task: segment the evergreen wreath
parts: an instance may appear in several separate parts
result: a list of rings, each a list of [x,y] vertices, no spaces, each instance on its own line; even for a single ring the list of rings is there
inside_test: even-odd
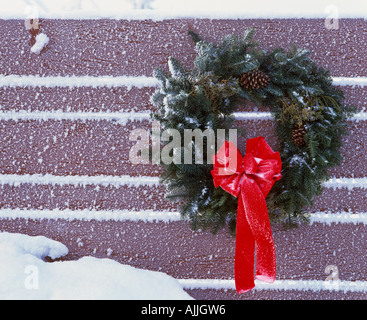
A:
[[[151,113],[152,118],[160,122],[162,130],[174,128],[183,134],[185,129],[224,129],[235,128],[233,115],[239,104],[246,105],[247,102],[268,106],[276,123],[275,133],[280,143],[280,153],[282,161],[282,179],[276,182],[266,199],[271,223],[283,222],[285,226],[292,227],[303,221],[308,221],[308,216],[303,208],[312,205],[314,196],[322,193],[322,183],[329,179],[328,169],[339,164],[342,160],[340,149],[343,135],[347,134],[347,119],[353,115],[356,108],[342,104],[344,96],[342,91],[333,86],[329,71],[319,67],[310,59],[308,50],[298,49],[293,43],[287,52],[282,48],[276,48],[269,52],[258,47],[258,43],[253,40],[254,30],[249,28],[242,37],[227,35],[219,45],[202,40],[196,33],[188,31],[196,46],[197,56],[194,63],[195,69],[191,71],[185,70],[179,61],[171,57],[168,62],[170,75],[161,69],[155,69],[154,76],[162,84],[150,98],[157,110]],[[172,200],[180,200],[180,211],[183,217],[188,217],[193,229],[208,228],[214,233],[227,224],[231,233],[235,233],[237,209],[237,199],[220,188],[215,188],[211,172],[213,165],[207,163],[205,157],[203,164],[161,164],[164,168],[160,182],[166,184],[168,192],[166,198]],[[243,128],[237,128],[243,138],[245,135]],[[195,153],[195,141],[192,140],[192,152]]]

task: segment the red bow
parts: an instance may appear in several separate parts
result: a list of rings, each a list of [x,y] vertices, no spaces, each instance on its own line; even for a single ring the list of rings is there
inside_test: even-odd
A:
[[[257,251],[256,260],[256,279],[272,283],[275,279],[276,272],[275,249],[265,199],[276,180],[281,179],[281,159],[279,153],[272,150],[263,137],[247,139],[246,152],[244,158],[233,143],[226,141],[225,143],[214,157],[214,168],[211,172],[213,177],[215,187],[219,186],[234,196],[239,198],[238,203],[236,233],[235,266],[235,280],[237,293],[242,293],[250,290],[255,287],[253,274],[254,264],[255,242]]]

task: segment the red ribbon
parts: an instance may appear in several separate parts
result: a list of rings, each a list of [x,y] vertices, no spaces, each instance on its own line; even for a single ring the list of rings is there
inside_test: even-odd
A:
[[[242,157],[236,146],[231,142],[225,141],[225,143],[214,157],[214,163],[212,173],[215,187],[219,186],[234,196],[238,198],[235,258],[235,281],[237,293],[242,293],[254,289],[254,264],[255,244],[256,242],[256,278],[263,281],[272,283],[275,279],[276,271],[275,248],[273,240],[265,198],[275,182],[281,178],[281,159],[279,153],[272,150],[263,137],[247,139],[246,154]]]

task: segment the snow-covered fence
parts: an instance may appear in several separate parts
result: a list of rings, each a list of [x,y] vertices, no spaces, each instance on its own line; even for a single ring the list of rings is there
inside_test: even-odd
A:
[[[337,30],[325,28],[324,19],[170,19],[158,18],[150,20],[144,17],[137,19],[63,20],[57,19],[41,19],[41,31],[50,39],[37,55],[31,52],[30,35],[22,20],[0,20],[1,29],[0,94],[0,230],[46,236],[65,243],[70,250],[68,260],[87,255],[111,258],[140,268],[163,271],[181,280],[189,293],[198,298],[243,298],[366,299],[365,280],[367,265],[365,260],[367,199],[366,114],[367,41],[365,36],[367,25],[364,19],[341,19]],[[343,154],[345,159],[341,166],[331,170],[332,180],[325,182],[325,190],[309,211],[317,213],[312,216],[312,224],[287,231],[274,227],[279,282],[275,291],[266,286],[240,296],[236,295],[231,281],[225,286],[223,281],[233,279],[234,240],[223,230],[214,236],[207,232],[190,230],[186,221],[181,221],[175,205],[164,200],[165,188],[157,183],[160,170],[156,165],[132,165],[129,160],[129,150],[133,144],[128,135],[135,128],[150,128],[149,112],[153,109],[149,99],[157,83],[151,78],[154,67],[166,68],[168,56],[175,56],[190,68],[195,55],[193,45],[187,33],[191,28],[207,39],[217,41],[230,32],[240,34],[249,26],[256,28],[256,38],[268,48],[280,46],[287,47],[293,42],[312,51],[312,58],[320,65],[330,69],[335,83],[344,90],[347,102],[358,106],[359,112],[350,122],[350,135],[344,138]],[[236,120],[246,125],[249,138],[262,134],[275,149],[277,142],[273,134],[274,124],[265,107],[250,106],[246,109],[240,106]],[[334,290],[332,286],[324,285],[327,265],[337,265],[341,281],[348,281],[348,289]],[[358,287],[349,284],[358,281]]]

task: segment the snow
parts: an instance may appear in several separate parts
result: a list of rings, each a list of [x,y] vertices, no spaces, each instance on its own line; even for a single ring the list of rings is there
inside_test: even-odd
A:
[[[114,187],[127,186],[141,186],[145,185],[152,186],[156,186],[160,185],[159,181],[159,177],[143,176],[130,176],[126,175],[122,176],[109,176],[105,175],[91,176],[84,175],[80,176],[75,175],[71,176],[58,176],[50,174],[31,174],[20,175],[14,174],[2,174],[0,177],[0,184],[7,184],[17,186],[21,184],[37,184],[66,185],[72,185],[76,186],[80,185],[84,186],[89,185],[116,186]],[[323,187],[335,189],[346,188],[349,190],[357,188],[367,189],[367,178],[336,178],[334,177],[323,183]]]
[[[36,258],[43,259],[48,256],[53,259],[55,259],[68,254],[68,248],[59,242],[52,240],[42,236],[38,236],[32,237],[25,235],[21,234],[5,233],[0,233],[0,249],[3,253],[5,249],[20,253],[21,254],[30,254],[36,257]],[[4,261],[2,258],[0,261]]]
[[[137,121],[150,120],[150,113],[144,112],[139,112],[141,113],[130,111],[132,112],[63,112],[62,110],[48,111],[38,111],[28,112],[24,110],[14,111],[0,112],[0,120],[11,120],[15,121],[22,120],[37,120],[42,121],[55,120],[59,121],[64,120],[70,120],[74,121],[79,120],[83,121],[88,120],[103,120],[112,121],[121,124],[126,124],[127,121]]]
[[[360,86],[362,87],[367,86],[367,77],[355,77],[351,78],[345,77],[333,77],[333,83],[334,85],[345,86],[349,85],[350,86]]]
[[[270,112],[235,112],[233,115],[236,120],[272,120],[273,118]]]
[[[105,300],[109,299],[138,300],[192,300],[191,296],[186,293],[183,289],[194,289],[235,290],[235,284],[233,279],[176,279],[164,273],[140,269],[119,263],[111,259],[100,259],[88,256],[74,261],[67,261],[47,262],[42,259],[48,256],[54,259],[62,257],[68,253],[68,248],[61,243],[41,236],[30,236],[23,234],[2,232],[0,236],[0,300],[24,300],[28,299],[39,300]],[[255,280],[256,286],[253,290],[276,290],[323,291],[367,292],[367,285],[366,281],[314,280],[276,280],[271,284]],[[112,249],[108,248],[108,253],[112,254]]]
[[[62,219],[69,221],[133,221],[137,222],[140,221],[152,223],[153,222],[163,222],[168,223],[176,221],[184,221],[184,219],[179,212],[169,211],[141,210],[91,210],[87,209],[77,210],[66,209],[62,210],[58,209],[49,210],[45,209],[18,209],[2,208],[0,211],[0,219],[18,219],[16,218],[41,220],[46,219],[51,219],[55,220]],[[310,213],[309,215],[311,223],[321,223],[329,225],[333,223],[367,224],[367,212],[361,212],[357,213],[349,212],[328,212],[318,212]]]
[[[334,291],[353,292],[367,292],[367,282],[363,281],[345,281],[335,280],[331,281],[315,280],[276,280],[272,283],[266,283],[261,281],[255,280],[255,288],[252,290],[293,290],[304,291],[308,290],[313,291]],[[234,280],[220,279],[181,279],[180,282],[186,289],[201,289],[203,290],[208,289],[223,290],[234,289],[235,285]]]
[[[332,178],[327,181],[323,183],[323,186],[327,188],[333,188],[334,190],[340,188],[346,188],[349,190],[353,190],[351,189],[358,188],[367,189],[367,178],[363,177],[365,178]]]
[[[73,19],[102,18],[125,19],[147,19],[160,20],[174,18],[214,18],[221,19],[262,18],[324,18],[328,17],[353,18],[365,18],[367,14],[367,7],[363,0],[352,0],[348,1],[340,0],[319,0],[297,1],[292,0],[272,1],[230,0],[225,1],[219,0],[134,0],[65,0],[61,1],[47,0],[0,0],[1,9],[0,17],[5,19],[32,17]]]
[[[84,111],[74,112],[64,112],[63,110],[45,111],[30,111],[20,110],[18,111],[0,111],[0,120],[10,121],[11,120],[15,121],[22,120],[34,120],[43,121],[54,120],[58,121],[65,120],[70,120],[75,121],[79,120],[83,121],[87,120],[94,121],[102,121],[100,120],[112,121],[123,125],[127,123],[127,121],[136,121],[151,120],[150,113],[148,112],[123,111],[115,112],[88,112]],[[270,112],[235,112],[233,115],[236,120],[247,121],[262,120],[274,120]],[[349,119],[356,121],[367,121],[367,112],[362,111],[355,114]],[[190,118],[186,118],[187,123],[196,123],[197,120]]]
[[[64,77],[60,76],[47,76],[17,75],[0,76],[0,87],[67,87],[71,88],[78,87],[123,87],[130,89],[133,87],[141,88],[148,87],[158,87],[160,83],[156,78],[144,76],[120,76],[116,77],[110,76],[101,76],[97,77],[87,76],[68,76]],[[363,87],[367,86],[367,77],[357,77],[353,78],[347,77],[333,77],[333,84],[341,86],[358,86]]]
[[[341,213],[323,212],[315,212],[310,215],[310,222],[313,223],[317,222],[319,223],[323,223],[329,225],[333,223],[351,223],[356,224],[360,223],[367,224],[367,213],[359,213],[345,212]]]
[[[197,289],[234,290],[234,279],[174,279],[163,273],[139,269],[108,259],[85,257],[79,260],[48,263],[43,260],[48,256],[55,259],[68,254],[68,248],[61,243],[41,236],[33,237],[21,234],[0,233],[0,299],[191,299],[182,289]],[[363,1],[326,0],[261,2],[238,0],[217,1],[209,0],[160,0],[146,1],[120,0],[66,0],[62,1],[46,0],[0,0],[0,18],[11,19],[24,19],[28,16],[46,18],[81,19],[96,18],[161,20],[175,18],[243,19],[248,18],[336,18],[367,18],[367,7]],[[179,212],[114,210],[109,211],[85,210],[38,210],[0,209],[0,219],[45,219],[138,221],[152,222],[159,221],[169,222],[182,220]],[[132,88],[157,87],[159,82],[153,77],[107,77],[46,77],[10,75],[0,77],[0,87],[122,87]],[[159,186],[159,179],[154,177],[106,176],[83,176],[25,175],[6,175],[0,175],[0,183],[16,186],[23,184],[80,185],[111,186]],[[66,112],[56,111],[40,111],[0,112],[0,120],[101,120],[125,122],[129,120],[149,119],[149,113],[123,112]],[[367,283],[362,281],[277,280],[271,285],[257,281],[255,290],[293,290],[367,292]],[[337,212],[318,212],[310,214],[311,223],[321,223],[325,224],[340,223],[367,224],[367,213]],[[367,178],[333,178],[324,183],[324,187],[333,189],[346,188],[350,190],[357,188],[367,189]],[[334,85],[367,87],[367,77],[333,77]],[[239,112],[234,115],[237,120],[273,120],[270,112]],[[31,51],[39,55],[50,40],[46,34],[39,34]],[[351,119],[358,121],[367,119],[367,112],[360,112]],[[78,247],[84,247],[83,239],[77,238]],[[107,257],[113,256],[113,249],[107,248]],[[169,62],[169,66],[172,71],[173,67]],[[39,164],[44,160],[38,159]]]
[[[36,35],[36,40],[35,44],[31,47],[31,52],[32,52],[39,55],[44,48],[48,43],[49,42],[49,38],[43,33]]]
[[[129,89],[133,87],[141,88],[146,87],[156,87],[159,83],[154,77],[139,76],[135,77],[123,76],[116,77],[108,76],[93,77],[87,76],[70,76],[66,77],[58,76],[51,77],[29,76],[10,75],[6,76],[0,76],[0,87],[41,87],[67,87],[71,88],[78,87],[119,87],[123,86]]]
[[[70,209],[62,210],[56,209],[50,210],[42,209],[44,210],[30,209],[26,210],[20,209],[4,209],[0,209],[0,219],[14,219],[18,218],[31,219],[55,219],[53,220],[64,219],[70,221],[77,220],[92,221],[90,220],[103,221],[136,221],[153,222],[162,221],[168,223],[174,221],[183,221],[179,212],[144,210],[137,211],[125,210],[68,210]]]
[[[0,299],[23,300],[27,299],[48,300],[87,300],[105,300],[109,299],[138,300],[173,300],[178,299],[187,300],[192,299],[183,289],[181,284],[175,279],[161,272],[148,271],[121,264],[111,259],[100,259],[92,257],[84,257],[75,261],[46,262],[41,259],[49,255],[53,259],[63,256],[68,253],[68,249],[61,243],[41,236],[33,237],[22,234],[0,233]]]
[[[42,184],[61,185],[59,186],[68,185],[81,186],[92,185],[113,186],[118,187],[126,185],[129,186],[158,185],[159,185],[159,177],[141,176],[136,177],[130,176],[109,176],[105,175],[91,176],[79,176],[75,175],[71,176],[57,176],[49,174],[41,175],[43,174],[32,174],[34,175],[27,174],[23,175],[9,174],[2,174],[0,177],[0,184],[7,184],[17,186],[21,184]]]

